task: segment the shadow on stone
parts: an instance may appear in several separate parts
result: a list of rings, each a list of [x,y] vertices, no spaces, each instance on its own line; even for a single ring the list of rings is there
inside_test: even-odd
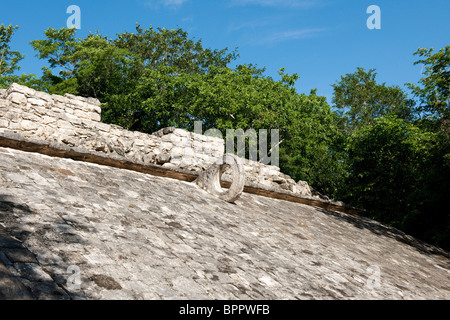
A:
[[[415,248],[419,253],[427,255],[435,255],[442,256],[448,259],[450,258],[450,253],[440,248],[434,246],[408,235],[402,231],[390,226],[384,225],[381,223],[365,217],[345,214],[334,211],[324,210],[326,209],[316,208],[325,214],[333,216],[338,219],[342,220],[351,224],[358,228],[370,230],[370,231],[379,236],[389,237],[403,243]],[[450,265],[444,267],[450,269]]]
[[[0,225],[0,300],[57,300],[84,299],[78,292],[70,292],[65,285],[67,280],[60,274],[56,274],[46,265],[42,265],[37,256],[24,245],[31,233],[26,227],[16,222],[20,217],[37,214],[25,204],[21,204],[13,202],[10,196],[0,194],[0,222],[7,226],[14,225],[14,228],[6,228]],[[43,226],[38,225],[32,233],[44,233]],[[61,257],[61,262],[65,261],[67,257]],[[84,241],[78,237],[77,242]]]

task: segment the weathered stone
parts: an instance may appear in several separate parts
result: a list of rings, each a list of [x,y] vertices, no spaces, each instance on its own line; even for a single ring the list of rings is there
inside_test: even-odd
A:
[[[119,283],[118,283],[111,277],[104,275],[94,275],[90,278],[100,287],[109,290],[118,290],[122,289],[122,288]]]
[[[297,186],[298,193],[304,194],[310,196],[312,196],[311,190],[307,182],[299,180],[297,183],[296,188]]]
[[[15,103],[20,105],[24,105],[24,107],[27,103],[27,98],[24,94],[17,92],[13,92],[9,94],[8,99],[9,100]]]
[[[58,120],[56,124],[58,128],[63,129],[73,129],[73,127],[72,123],[71,123],[67,121],[62,120]]]
[[[74,110],[74,115],[80,118],[87,119],[91,120],[91,118],[89,114],[89,113],[86,112],[81,110],[75,109]]]
[[[21,129],[26,131],[31,130],[36,130],[38,126],[37,123],[29,120],[22,120],[20,123],[20,125]]]
[[[134,139],[134,146],[138,147],[142,147],[145,146],[145,142],[143,140],[139,139]]]
[[[8,249],[10,250],[5,250],[5,254],[9,260],[13,263],[17,262],[26,263],[38,263],[38,262],[35,257],[29,250],[25,249]]]
[[[196,182],[199,186],[220,199],[229,202],[233,202],[240,198],[244,188],[245,178],[245,172],[239,157],[229,154],[225,154],[222,159],[220,159],[213,165],[205,171],[201,173]],[[227,167],[231,167],[232,183],[228,190],[223,190],[220,185],[221,176]]]
[[[156,156],[156,162],[159,164],[164,164],[170,162],[171,158],[172,157],[168,154],[164,153],[161,153]]]
[[[101,115],[98,113],[91,112],[90,111],[89,116],[92,121],[100,122],[101,118]]]
[[[160,144],[162,150],[169,151],[173,148],[174,145],[170,142],[161,142],[161,146]]]
[[[175,128],[173,132],[173,134],[181,137],[185,137],[190,139],[190,133],[187,131],[180,129]]]
[[[69,99],[66,97],[59,95],[54,94],[52,95],[51,96],[51,97],[54,101],[59,102],[65,104],[70,103],[70,99]]]
[[[6,119],[1,119],[0,117],[0,127],[7,128],[9,124],[9,121]]]
[[[414,239],[395,229],[368,219],[297,203],[244,193],[232,204],[221,201],[191,183],[102,165],[0,147],[0,298],[59,299],[144,299],[150,297],[157,299],[234,299],[241,300],[264,299],[327,299],[390,300],[415,299],[450,300],[448,278],[450,274],[448,253]],[[15,262],[9,261],[5,253],[15,250],[30,250]],[[78,269],[81,282],[78,288],[69,286]],[[26,260],[35,255],[38,263]],[[38,184],[40,180],[46,181],[46,187]],[[73,175],[63,174],[69,170]]]
[[[96,107],[99,107],[101,104],[99,100],[95,98],[90,98],[92,97],[86,99],[87,103],[92,105]],[[95,109],[98,110],[100,111],[98,113],[102,112],[101,111],[100,107],[99,109]]]
[[[184,153],[183,152],[183,148],[181,147],[175,147],[171,149],[170,154],[173,160],[175,158],[180,158],[182,157]]]
[[[43,100],[32,98],[28,98],[28,103],[33,104],[31,105],[36,105],[41,106],[46,105],[47,102]]]
[[[63,109],[55,106],[51,108],[51,111],[59,115],[56,117],[60,118],[58,117],[62,116],[60,115],[65,113],[65,109]]]
[[[6,91],[6,95],[9,95],[14,92],[18,92],[28,97],[31,97],[36,95],[36,91],[35,90],[22,85],[16,84],[18,83],[12,83]]]
[[[2,275],[0,278],[0,300],[31,300],[35,298],[33,296],[27,287],[23,283],[19,278],[11,274],[6,266],[0,262],[0,274]]]
[[[150,163],[155,163],[156,155],[152,152],[150,153],[145,155],[143,159],[143,162],[147,164]]]
[[[51,104],[53,103],[53,99],[52,99],[51,95],[45,92],[42,92],[36,91],[34,95],[35,98],[40,99],[47,101],[47,103]]]

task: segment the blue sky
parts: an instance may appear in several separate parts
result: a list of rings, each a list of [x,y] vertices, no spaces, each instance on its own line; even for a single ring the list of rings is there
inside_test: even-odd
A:
[[[88,33],[98,30],[101,34],[111,36],[126,31],[134,32],[136,22],[145,27],[151,25],[170,29],[181,27],[197,40],[202,40],[204,46],[215,49],[238,48],[238,64],[251,63],[267,68],[266,74],[278,80],[278,69],[285,67],[288,74],[297,73],[301,77],[296,86],[298,92],[308,93],[314,88],[331,102],[333,84],[344,74],[354,72],[357,67],[374,68],[378,73],[378,81],[393,85],[403,86],[405,82],[417,82],[421,77],[421,67],[412,65],[416,58],[413,54],[419,47],[432,47],[439,49],[450,44],[450,1],[446,0],[234,0],[106,0],[37,1],[26,0],[22,1],[10,1],[2,3],[0,14],[0,23],[17,25],[21,28],[16,33],[12,47],[26,55],[20,72],[41,74],[41,67],[46,63],[37,59],[29,41],[44,38],[43,33],[48,27],[57,28],[65,27],[69,16],[66,12],[68,5],[78,5],[81,10],[81,28],[78,32],[78,37],[85,37]],[[381,10],[381,30],[368,30],[366,23],[370,15],[365,12],[370,5],[378,5]]]

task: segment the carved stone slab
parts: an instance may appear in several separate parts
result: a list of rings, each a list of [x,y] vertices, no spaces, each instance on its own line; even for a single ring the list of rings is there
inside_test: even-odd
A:
[[[201,173],[196,181],[197,185],[208,192],[227,202],[233,202],[238,200],[244,189],[245,179],[245,172],[244,167],[240,158],[231,154],[225,154],[222,158],[218,159],[211,167]],[[232,182],[228,190],[223,190],[220,183],[222,175],[227,168],[231,169]]]

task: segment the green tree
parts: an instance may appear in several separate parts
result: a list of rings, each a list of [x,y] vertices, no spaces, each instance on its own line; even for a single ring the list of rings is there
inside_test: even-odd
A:
[[[341,80],[332,86],[334,90],[333,100],[334,106],[342,117],[343,125],[346,131],[350,131],[374,124],[379,117],[393,115],[399,118],[411,121],[413,117],[412,108],[414,101],[408,98],[405,92],[399,86],[388,86],[384,83],[378,84],[376,80],[376,73],[374,69],[367,71],[363,68],[357,68],[356,72],[341,76]]]
[[[48,61],[50,67],[44,67],[43,82],[47,92],[59,94],[70,93],[84,96],[95,97],[101,100],[105,99],[110,94],[123,92],[132,88],[130,82],[134,77],[136,62],[135,57],[127,50],[118,48],[109,40],[98,33],[90,34],[84,39],[75,38],[76,29],[72,28],[53,29],[49,28],[45,32],[46,40],[35,40],[31,42],[34,49],[38,52],[37,56]],[[60,68],[59,72],[55,75],[53,70]]]
[[[17,51],[12,51],[10,47],[10,43],[15,30],[18,29],[18,26],[12,27],[14,26],[10,25],[6,27],[2,24],[0,27],[0,77],[2,77],[13,74],[16,71],[20,69],[20,65],[19,67],[18,62],[24,58],[23,54]]]
[[[195,41],[189,38],[188,33],[180,29],[174,29],[170,30],[163,28],[154,29],[152,25],[147,29],[143,29],[138,23],[136,26],[136,33],[125,32],[117,35],[117,39],[113,41],[114,45],[119,48],[128,50],[136,56],[141,62],[140,66],[142,73],[146,70],[153,70],[163,66],[172,68],[176,74],[193,74],[198,73],[203,74],[208,72],[211,67],[225,67],[232,61],[236,59],[238,55],[235,51],[228,53],[228,48],[220,50],[213,50],[208,48],[204,48],[201,41]]]
[[[15,31],[19,27],[10,25],[6,27],[2,24],[0,27],[0,88],[7,88],[11,84],[15,82],[17,83],[26,85],[30,87],[39,88],[40,86],[40,82],[35,75],[29,74],[15,75],[16,72],[20,70],[19,62],[24,59],[24,55],[17,51],[11,50],[10,44]]]
[[[430,138],[426,133],[422,133],[419,128],[400,119],[380,117],[373,126],[364,127],[354,132],[350,137],[348,143],[349,175],[346,182],[349,192],[349,201],[370,211],[374,218],[400,227],[405,216],[408,212],[408,198],[417,186],[420,159],[424,157],[427,150],[426,146]]]
[[[153,29],[153,27],[144,30],[141,26],[136,25],[136,33],[120,33],[114,40],[96,33],[90,34],[84,39],[76,38],[76,29],[70,28],[54,29],[50,28],[45,31],[46,40],[33,40],[31,43],[39,58],[47,60],[49,66],[44,68],[43,78],[47,91],[54,93],[71,93],[99,98],[102,102],[107,102],[111,95],[118,95],[125,94],[134,89],[144,75],[161,67],[169,67],[174,75],[200,73],[205,73],[210,66],[225,66],[236,57],[236,53],[227,53],[227,49],[219,50],[204,49],[200,40],[196,42],[188,38],[187,33],[181,30]],[[59,68],[59,72],[54,75],[54,70]]]
[[[325,97],[317,96],[313,89],[309,95],[302,94],[297,96],[295,104],[286,110],[286,131],[280,153],[280,161],[282,170],[290,175],[296,180],[305,180],[318,191],[331,197],[339,197],[338,193],[342,187],[346,171],[344,162],[345,154],[341,147],[345,138],[339,128],[337,115],[328,104]]]
[[[450,216],[448,208],[448,190],[450,190],[450,141],[447,133],[441,132],[429,132],[403,120],[391,117],[380,117],[373,126],[367,126],[356,131],[351,135],[348,141],[348,166],[349,174],[345,182],[347,195],[343,200],[366,209],[370,217],[382,222],[392,225],[427,242],[440,246],[448,250],[450,246]]]
[[[413,64],[422,64],[425,68],[423,73],[424,77],[419,81],[419,85],[409,83],[407,84],[412,91],[412,92],[420,101],[418,111],[423,113],[427,116],[434,116],[441,120],[450,118],[450,45],[435,52],[433,48],[419,48],[414,54],[423,58]]]

